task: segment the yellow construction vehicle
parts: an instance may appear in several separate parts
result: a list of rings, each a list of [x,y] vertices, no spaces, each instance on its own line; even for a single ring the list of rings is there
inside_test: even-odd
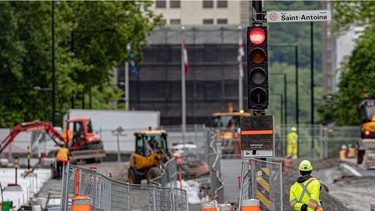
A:
[[[224,158],[233,155],[240,155],[241,151],[240,142],[240,116],[250,116],[250,113],[244,112],[243,110],[239,111],[233,111],[233,107],[230,103],[228,107],[228,112],[218,112],[212,114],[210,122],[210,126],[216,128],[217,137],[217,141],[221,144],[221,152]]]
[[[361,102],[359,106],[359,112],[361,131],[361,137],[358,142],[357,147],[357,163],[360,164],[363,162],[365,154],[366,156],[366,163],[367,168],[371,167],[371,166],[375,165],[375,99],[366,99]]]
[[[151,181],[151,180],[161,175],[162,173],[161,169],[161,165],[169,160],[172,154],[168,149],[167,136],[167,132],[164,130],[153,130],[149,129],[144,131],[135,132],[135,152],[131,155],[130,160],[130,165],[128,173],[129,184],[140,184],[142,179],[147,179],[148,185]]]

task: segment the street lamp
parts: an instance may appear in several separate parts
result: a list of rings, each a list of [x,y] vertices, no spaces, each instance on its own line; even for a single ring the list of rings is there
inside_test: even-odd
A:
[[[284,92],[283,97],[284,95],[284,102],[285,106],[284,108],[285,116],[284,123],[286,128],[287,126],[287,74],[285,73],[270,73],[270,75],[283,75],[284,77],[283,76],[284,82]]]
[[[296,106],[296,124],[298,128],[299,120],[299,92],[298,75],[298,47],[297,45],[289,44],[271,44],[270,47],[294,47],[295,51],[295,88]]]

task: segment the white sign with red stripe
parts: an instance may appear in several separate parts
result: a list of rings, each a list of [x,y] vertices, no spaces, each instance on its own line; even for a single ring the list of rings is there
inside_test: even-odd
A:
[[[302,10],[300,11],[267,11],[267,22],[309,22],[326,21],[330,21],[331,19],[331,11],[329,10]]]

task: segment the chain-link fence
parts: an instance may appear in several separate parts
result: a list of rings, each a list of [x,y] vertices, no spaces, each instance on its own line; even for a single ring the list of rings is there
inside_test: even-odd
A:
[[[131,185],[113,180],[106,176],[93,170],[89,170],[68,164],[64,170],[62,181],[61,202],[61,210],[65,211],[70,210],[72,198],[77,195],[80,196],[88,196],[90,199],[90,205],[92,210],[114,211],[118,210],[121,211],[125,210],[154,211],[158,210],[188,211],[188,204],[186,191],[173,188],[163,188],[155,186],[151,186]]]
[[[210,179],[211,181],[211,198],[215,199],[216,200],[220,203],[224,202],[224,183],[221,177],[220,153],[218,149],[217,142],[217,134],[215,130],[211,128],[206,128],[206,141],[205,150],[207,157],[206,157],[208,165],[210,169],[211,175]]]
[[[248,161],[243,161],[242,163],[240,183],[240,187],[239,208],[243,199],[257,199],[260,201],[261,211],[283,211],[282,201],[283,203],[282,174],[282,167],[281,163],[269,162],[256,159],[251,159]]]
[[[341,149],[342,145],[351,146],[355,147],[357,142],[360,137],[360,128],[355,126],[335,126],[313,125],[296,125],[298,137],[298,151],[299,157],[331,158],[338,157]],[[281,157],[285,157],[287,154],[287,136],[291,128],[283,126],[283,127],[276,128],[275,134],[275,138],[276,156]]]
[[[157,185],[161,187],[166,187],[175,188],[177,187],[178,171],[177,165],[175,157],[173,157],[167,161],[164,165],[164,169],[162,169],[162,174],[159,176],[153,179],[152,178],[152,183]]]

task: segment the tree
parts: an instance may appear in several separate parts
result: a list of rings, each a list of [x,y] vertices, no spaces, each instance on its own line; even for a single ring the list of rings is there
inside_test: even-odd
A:
[[[138,62],[142,60],[140,45],[146,43],[146,36],[155,27],[161,25],[160,15],[155,15],[150,9],[153,1],[80,2],[55,2],[55,23],[56,99],[57,111],[62,114],[71,107],[71,100],[73,96],[78,104],[86,98],[77,98],[85,93],[92,95],[94,108],[110,108],[107,101],[119,99],[123,91],[113,87],[112,76],[112,69],[128,59],[130,52],[126,49],[126,45],[130,44]],[[39,92],[32,89],[36,86],[45,87],[52,87],[51,56],[51,2],[5,2],[0,2],[0,96],[0,127],[10,127],[17,123],[37,119],[50,120],[51,114],[51,92]],[[71,42],[72,34],[74,40],[73,47]]]
[[[358,125],[358,120],[357,105],[363,100],[363,96],[366,92],[370,98],[375,98],[375,92],[373,88],[373,82],[375,79],[375,63],[374,59],[375,51],[375,39],[373,35],[375,31],[375,20],[374,15],[372,15],[375,8],[375,2],[370,1],[362,2],[335,2],[334,6],[337,12],[334,18],[337,25],[336,31],[343,31],[357,25],[361,26],[365,25],[366,26],[364,30],[356,41],[356,46],[348,59],[348,61],[343,63],[343,68],[339,70],[341,74],[338,86],[339,90],[334,96],[334,101],[332,105],[321,107],[320,112],[323,116],[324,123],[334,123],[338,125]],[[333,117],[324,115],[329,113],[334,114]]]

